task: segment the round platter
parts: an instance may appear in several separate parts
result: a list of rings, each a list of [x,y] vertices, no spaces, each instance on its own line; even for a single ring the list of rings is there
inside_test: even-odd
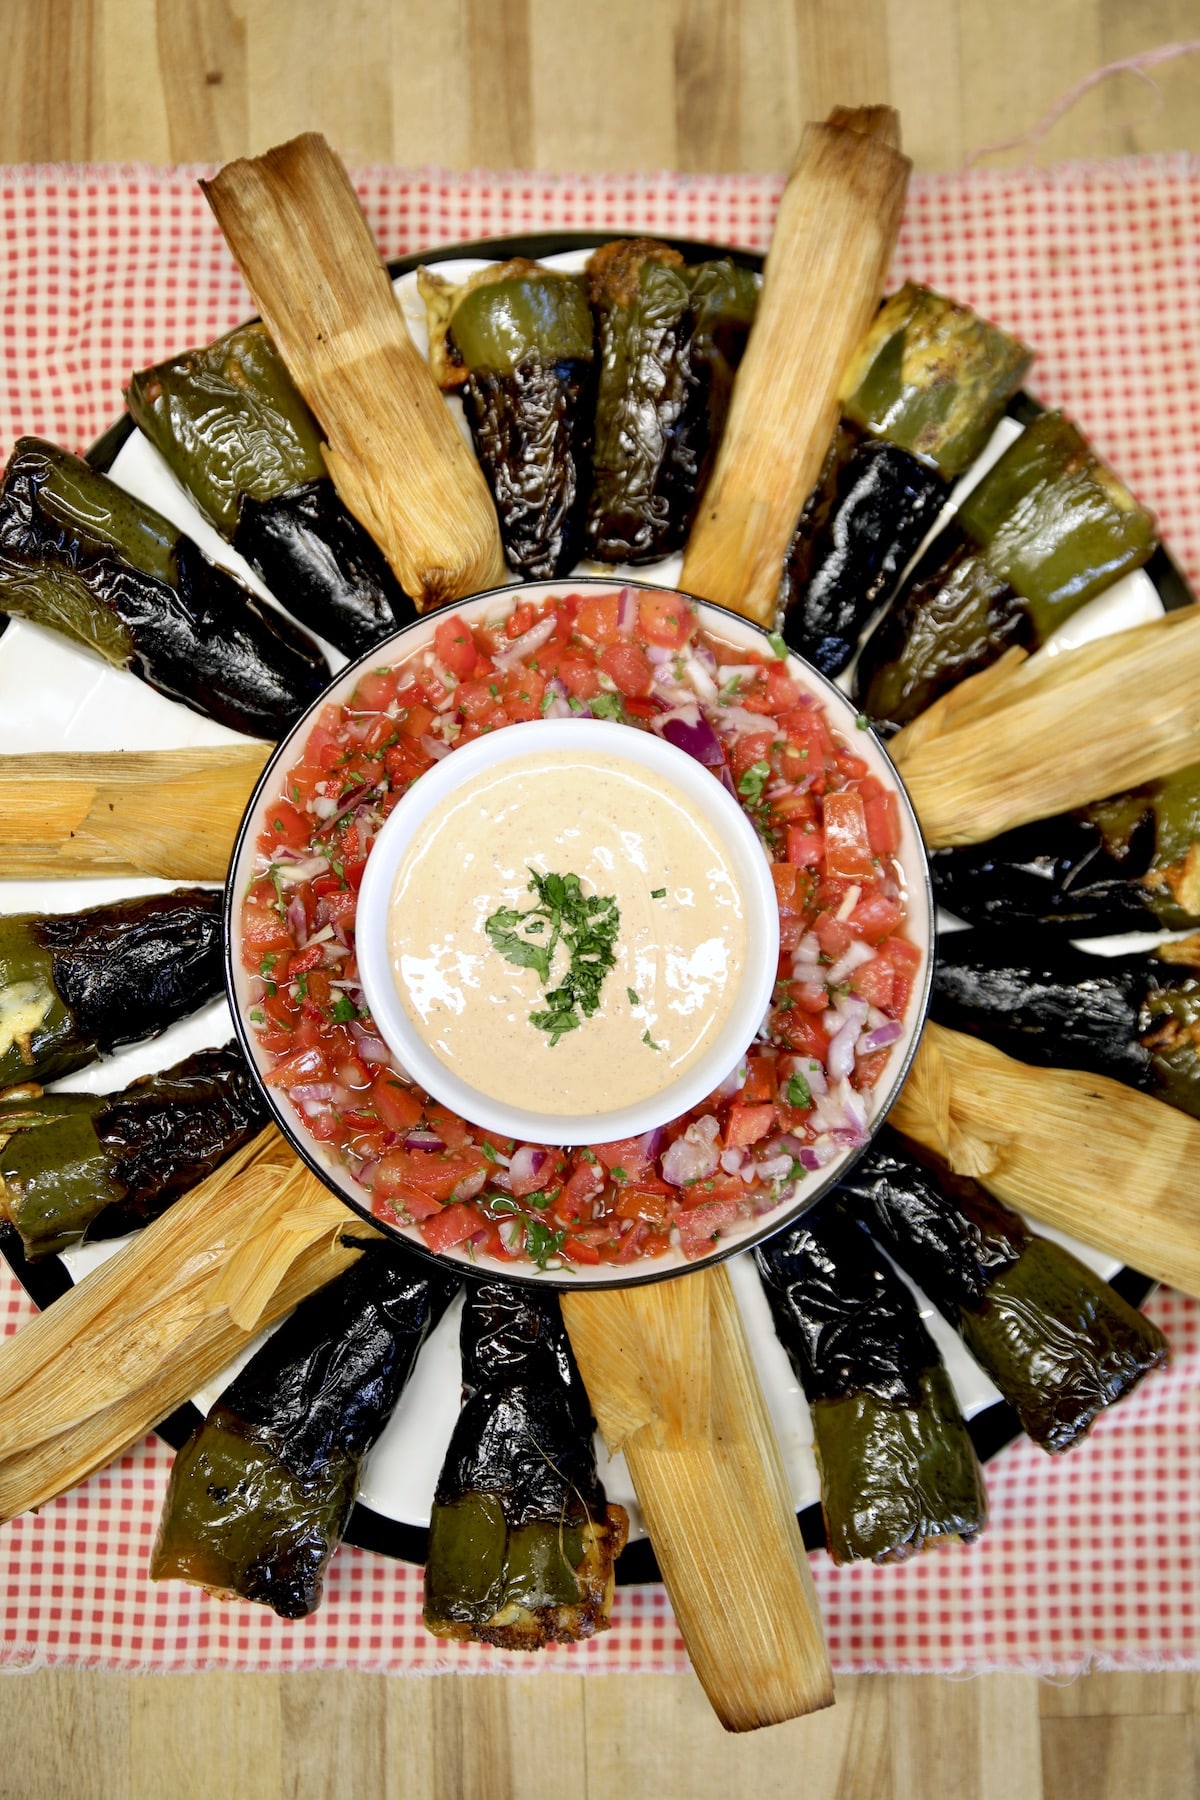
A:
[[[34,627],[18,621],[0,639],[0,751],[127,749],[227,742],[231,734]],[[369,1459],[346,1541],[396,1557],[424,1561],[429,1500],[458,1406],[457,1302],[431,1339],[388,1430]],[[752,1265],[742,1256],[730,1265],[809,1548],[825,1542],[804,1397],[776,1338]],[[199,516],[127,415],[116,421],[90,454],[93,462],[187,530],[214,560],[234,569],[261,593],[262,584]],[[465,244],[390,265],[414,338],[424,343],[424,308],[416,296],[415,269],[421,263],[459,275],[516,254],[567,267],[580,267],[597,238],[558,233]],[[1193,596],[1161,548],[1145,569],[1127,578],[1078,615],[1050,646],[1052,650],[1190,603]],[[1019,1433],[1015,1417],[923,1295],[921,1313],[944,1358],[981,1458],[988,1458]],[[154,1041],[127,1051],[60,1084],[95,1091],[116,1087],[229,1035],[228,1009],[219,1001]],[[117,1246],[103,1243],[30,1266],[11,1227],[0,1228],[0,1249],[39,1307],[49,1303]],[[65,884],[0,883],[0,910],[7,912],[76,908],[163,887],[162,883],[96,881]],[[965,484],[975,480],[1039,408],[1020,395]],[[1151,1282],[1078,1245],[1070,1246],[1136,1305],[1145,1297]],[[630,1584],[658,1577],[646,1536],[637,1534],[617,1564],[617,1580]],[[611,1499],[629,1505],[639,1532],[629,1479],[620,1458],[608,1462],[601,1450],[601,1468]],[[689,262],[721,254],[757,270],[763,260],[751,253],[671,238]],[[198,1422],[197,1408],[186,1405],[158,1427],[176,1448]],[[679,559],[627,573],[641,581],[673,586],[679,574]],[[195,1399],[206,1408],[229,1378],[229,1372]]]

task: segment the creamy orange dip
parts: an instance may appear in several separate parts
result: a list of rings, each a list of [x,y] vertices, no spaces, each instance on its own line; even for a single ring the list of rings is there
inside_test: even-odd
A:
[[[624,1107],[653,1096],[690,1068],[717,1038],[733,1005],[747,954],[745,913],[729,859],[703,813],[676,787],[632,762],[612,756],[562,751],[518,758],[465,782],[442,812],[419,827],[397,872],[389,914],[389,954],[398,992],[415,1029],[451,1071],[499,1102],[561,1115]],[[500,908],[532,908],[531,872],[579,875],[583,895],[612,896],[619,910],[614,966],[603,976],[597,1011],[555,1042],[529,1018],[545,1004],[546,986],[535,969],[515,966],[495,946],[485,926]],[[567,972],[568,953],[561,943],[551,962],[551,986]]]

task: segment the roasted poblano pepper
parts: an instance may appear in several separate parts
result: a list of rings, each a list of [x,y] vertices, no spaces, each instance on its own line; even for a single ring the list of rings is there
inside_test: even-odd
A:
[[[944,935],[939,941],[933,987],[932,1014],[947,1026],[984,1038],[1017,1059],[1030,1064],[1073,1068],[1106,1074],[1200,1118],[1200,939],[1164,942],[1154,954],[1094,955],[1078,949],[1059,935],[990,927]]]
[[[459,286],[423,269],[418,278],[428,315],[431,365],[442,389],[460,391],[477,454],[495,500],[506,558],[513,570],[531,579],[566,574],[581,557],[590,472],[595,380],[594,322],[582,281],[521,258],[480,271]]]
[[[371,1243],[336,1283],[302,1303],[233,1380],[176,1457],[151,1562],[153,1579],[185,1579],[221,1596],[264,1603],[285,1619],[302,1618],[318,1608],[326,1569],[349,1521],[365,1456],[380,1436],[412,1373],[419,1351],[455,1292],[458,1282],[396,1244]]]
[[[0,1091],[27,1080],[42,1083],[60,1078],[125,1044],[153,1037],[219,994],[223,989],[221,891],[192,888],[94,907],[78,913],[0,916]]]
[[[837,1563],[868,1558],[878,1562],[904,1560],[940,1537],[975,1538],[986,1522],[986,1495],[976,1455],[940,1357],[919,1316],[914,1299],[856,1222],[826,1202],[757,1250],[756,1257],[777,1331],[811,1407],[829,1552]]]
[[[352,659],[415,618],[416,609],[399,586],[377,544],[341,502],[323,461],[319,427],[296,389],[265,327],[257,322],[133,376],[126,396],[130,414],[211,523],[260,575],[282,606]]]
[[[1041,413],[961,502],[954,522],[938,534],[905,583],[895,603],[864,647],[856,675],[856,696],[869,716],[880,723],[904,724],[960,680],[988,666],[1013,644],[1035,649],[1092,597],[1147,560],[1155,546],[1154,522],[1089,447],[1077,428],[1059,412]]]
[[[968,1349],[1016,1412],[1024,1431],[1046,1450],[1059,1453],[1081,1439],[1101,1410],[1121,1398],[1150,1370],[1165,1363],[1168,1349],[1160,1331],[1069,1251],[1027,1231],[1021,1219],[974,1181],[957,1175],[935,1158],[915,1155],[902,1139],[886,1128],[838,1189],[841,1197],[963,1337]]]
[[[1136,930],[1180,929],[1200,923],[1200,764],[1070,813],[1024,825],[980,845],[938,852],[930,860],[938,902],[970,923],[1037,924],[1062,927],[1078,938]]]
[[[608,1506],[596,1467],[590,1406],[571,1353],[555,1296],[487,1281],[467,1288],[461,1332],[464,1403],[441,1471],[432,1511],[424,1613],[426,1627],[441,1636],[530,1650],[551,1642],[586,1638],[608,1626],[615,1559],[624,1543],[628,1520],[623,1508]]]
[[[139,1079],[123,1090],[111,1094],[47,1093],[32,1097],[0,1097],[0,1208],[16,1227],[29,1259],[63,1251],[85,1239],[118,1236],[149,1223],[263,1127],[266,1115],[254,1080],[240,1050],[232,1042],[221,1048],[201,1051],[161,1073]]]
[[[0,486],[0,609],[58,631],[121,669],[129,669],[154,688],[233,729],[267,739],[278,738],[321,689],[330,672],[312,641],[232,576],[208,561],[190,537],[83,461],[41,440],[18,440]]]
[[[604,562],[639,564],[664,558],[684,545],[723,431],[735,374],[745,348],[758,301],[754,274],[725,259],[685,268],[679,253],[653,241],[634,239],[611,243],[594,252],[587,267],[589,294],[598,314],[600,358],[593,457],[593,486],[587,521],[588,554]]]
[[[865,624],[895,586],[948,497],[950,485],[984,449],[995,423],[1029,367],[1032,352],[965,306],[909,282],[883,304],[848,369],[842,385],[843,422],[832,462],[814,494],[805,508],[788,555],[781,594],[787,642],[826,674],[835,675],[849,663]]]

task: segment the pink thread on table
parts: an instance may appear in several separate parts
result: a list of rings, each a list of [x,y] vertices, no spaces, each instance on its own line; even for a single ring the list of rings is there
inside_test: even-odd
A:
[[[972,168],[984,157],[1027,145],[1031,148],[1045,138],[1056,123],[1088,92],[1115,74],[1128,72],[1136,75],[1148,85],[1161,103],[1161,91],[1146,71],[1162,63],[1200,51],[1200,38],[1158,46],[1138,54],[1111,62],[1097,69],[1059,98],[1030,131],[1009,139],[979,147],[966,158],[964,168]]]

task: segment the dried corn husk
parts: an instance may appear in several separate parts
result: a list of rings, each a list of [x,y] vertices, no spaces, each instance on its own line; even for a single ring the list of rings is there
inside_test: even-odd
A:
[[[272,745],[249,742],[225,747],[121,753],[61,753],[0,756],[0,858],[7,876],[26,879],[144,875],[179,881],[224,880],[238,826]]]
[[[827,122],[807,125],[776,218],[758,311],[737,381],[717,462],[685,551],[682,589],[727,606],[762,624],[772,623],[787,546],[837,426],[839,381],[880,300],[902,212],[910,164],[897,150],[898,119],[890,107],[837,110]]]
[[[833,1687],[813,1586],[777,1447],[726,1269],[719,1265],[673,1280],[617,1290],[563,1295],[563,1312],[575,1354],[606,1443],[625,1454],[652,1543],[694,1667],[725,1729],[742,1732],[832,1705]]]
[[[898,1130],[944,1157],[956,1172],[976,1178],[1007,1203],[1192,1295],[1200,1295],[1200,1122],[1148,1096],[1101,1075],[1025,1066],[978,1039],[928,1024],[908,1078],[889,1118]]]
[[[231,1361],[253,1336],[339,1273],[359,1253],[339,1242],[343,1230],[362,1238],[371,1234],[295,1157],[278,1133],[265,1132],[0,1348],[0,1517],[7,1519],[62,1492],[110,1461]]]
[[[442,400],[429,368],[413,342],[344,166],[321,135],[309,132],[252,160],[233,161],[202,186],[289,372],[311,407],[326,437],[325,459],[342,500],[381,546],[403,588],[423,610],[496,585],[506,579],[498,523],[484,477]]]
[[[1137,785],[1200,760],[1200,608],[1187,608],[1051,657],[1028,658],[1015,649],[990,668],[960,684],[899,733],[889,747],[905,781],[927,842],[934,848],[983,841],[1017,824],[1045,817]]]

